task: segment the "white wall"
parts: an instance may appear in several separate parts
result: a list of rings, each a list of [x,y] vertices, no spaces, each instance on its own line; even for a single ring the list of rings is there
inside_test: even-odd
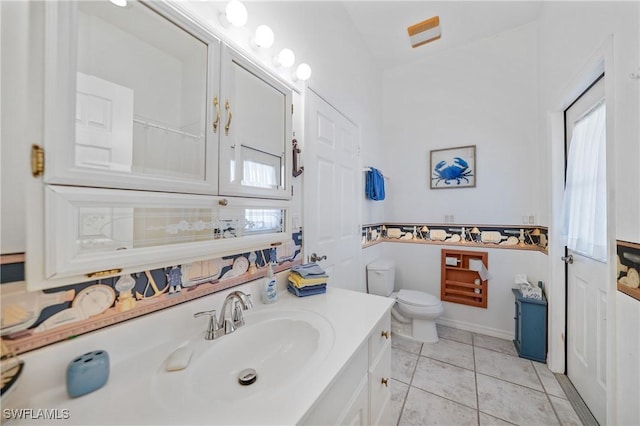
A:
[[[614,158],[614,216],[615,238],[635,242],[640,242],[640,188],[638,170],[640,162],[640,104],[640,81],[628,78],[630,74],[637,71],[640,64],[640,4],[636,2],[544,2],[539,20],[540,94],[540,156],[550,168],[539,177],[550,193],[543,223],[552,222],[558,211],[561,184],[548,177],[554,174],[561,177],[562,167],[557,161],[562,154],[547,129],[554,127],[550,120],[589,83],[584,77],[593,65],[593,58],[611,43],[612,63],[607,63],[607,112],[612,116],[613,138],[608,139]],[[608,311],[609,351],[606,355],[610,361],[608,373],[608,424],[640,424],[640,371],[637,366],[637,352],[640,345],[640,302],[616,292],[612,273]],[[561,280],[562,269],[554,264],[556,256],[550,256],[552,279]]]
[[[536,149],[537,131],[537,91],[536,25],[530,24],[451,50],[432,55],[419,62],[397,67],[384,72],[385,167],[390,170],[391,178],[388,191],[387,221],[444,222],[444,214],[454,214],[456,223],[481,224],[520,224],[524,215],[539,216],[540,195],[537,190],[540,172]],[[476,144],[477,165],[476,188],[429,190],[429,150]]]
[[[415,63],[384,71],[384,117],[385,167],[391,175],[387,192],[386,220],[390,222],[443,223],[445,214],[454,214],[456,224],[521,224],[523,215],[539,217],[540,198],[545,194],[538,187],[541,168],[537,156],[538,89],[537,84],[537,25],[532,23],[455,49],[435,54]],[[489,263],[493,276],[489,284],[489,300],[487,310],[446,302],[443,322],[463,328],[505,338],[512,338],[514,332],[512,287],[515,273],[526,273],[531,281],[546,280],[546,255],[536,252],[490,249]],[[386,243],[383,248],[383,254],[397,261],[396,287],[423,290],[435,295],[440,295],[440,246]],[[477,179],[475,188],[431,190],[429,183],[429,150],[476,144]]]

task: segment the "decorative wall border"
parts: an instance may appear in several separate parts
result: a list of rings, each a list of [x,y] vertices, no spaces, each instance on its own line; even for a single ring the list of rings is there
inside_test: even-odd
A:
[[[122,292],[118,291],[117,281],[122,277],[116,277],[76,284],[38,292],[27,292],[21,284],[3,283],[0,288],[3,294],[1,302],[4,315],[12,311],[21,313],[20,297],[28,297],[35,301],[39,296],[48,297],[53,293],[61,297],[53,305],[34,311],[38,317],[26,330],[17,330],[1,337],[2,341],[16,355],[79,336],[97,330],[215,293],[265,276],[267,272],[266,265],[269,259],[270,249],[256,249],[255,251],[184,265],[180,265],[132,274],[129,283],[128,298],[122,299]],[[118,297],[110,306],[101,312],[93,314],[89,313],[82,319],[71,322],[64,321],[65,315],[73,311],[73,301],[95,286],[110,288]],[[277,247],[277,263],[274,267],[274,272],[281,272],[301,263],[302,232],[293,233],[291,243]],[[3,263],[2,270],[9,264],[14,265],[14,258],[11,262]],[[48,320],[50,320],[45,328],[37,328]],[[14,286],[21,287],[15,291]],[[4,322],[3,327],[9,326]]]
[[[617,290],[635,299],[640,301],[640,279],[638,276],[640,269],[640,243],[636,243],[618,240],[616,249],[617,253]]]
[[[538,251],[548,255],[548,227],[525,225],[471,225],[432,223],[376,223],[362,226],[362,249],[384,242],[443,245],[467,247],[488,247],[504,249]]]

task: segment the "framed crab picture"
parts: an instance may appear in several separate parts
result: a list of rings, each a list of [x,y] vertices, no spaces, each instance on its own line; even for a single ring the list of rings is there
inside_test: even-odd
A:
[[[430,189],[455,188],[467,188],[476,186],[476,145],[465,146],[434,150],[430,150]]]

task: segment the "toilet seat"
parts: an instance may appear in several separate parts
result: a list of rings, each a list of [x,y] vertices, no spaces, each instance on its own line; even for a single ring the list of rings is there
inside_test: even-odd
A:
[[[409,305],[415,307],[433,307],[441,305],[441,301],[436,297],[430,294],[420,291],[402,289],[396,294],[396,299],[406,305]]]

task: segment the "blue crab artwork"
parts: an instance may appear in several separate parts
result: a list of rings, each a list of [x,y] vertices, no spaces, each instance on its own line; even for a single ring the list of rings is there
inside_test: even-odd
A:
[[[473,174],[473,170],[469,170],[469,164],[463,159],[459,157],[454,157],[453,164],[448,165],[446,161],[439,161],[434,168],[432,180],[435,180],[434,186],[438,186],[439,182],[443,182],[447,185],[450,185],[454,180],[458,186],[463,181],[469,182],[468,177],[474,176]]]

